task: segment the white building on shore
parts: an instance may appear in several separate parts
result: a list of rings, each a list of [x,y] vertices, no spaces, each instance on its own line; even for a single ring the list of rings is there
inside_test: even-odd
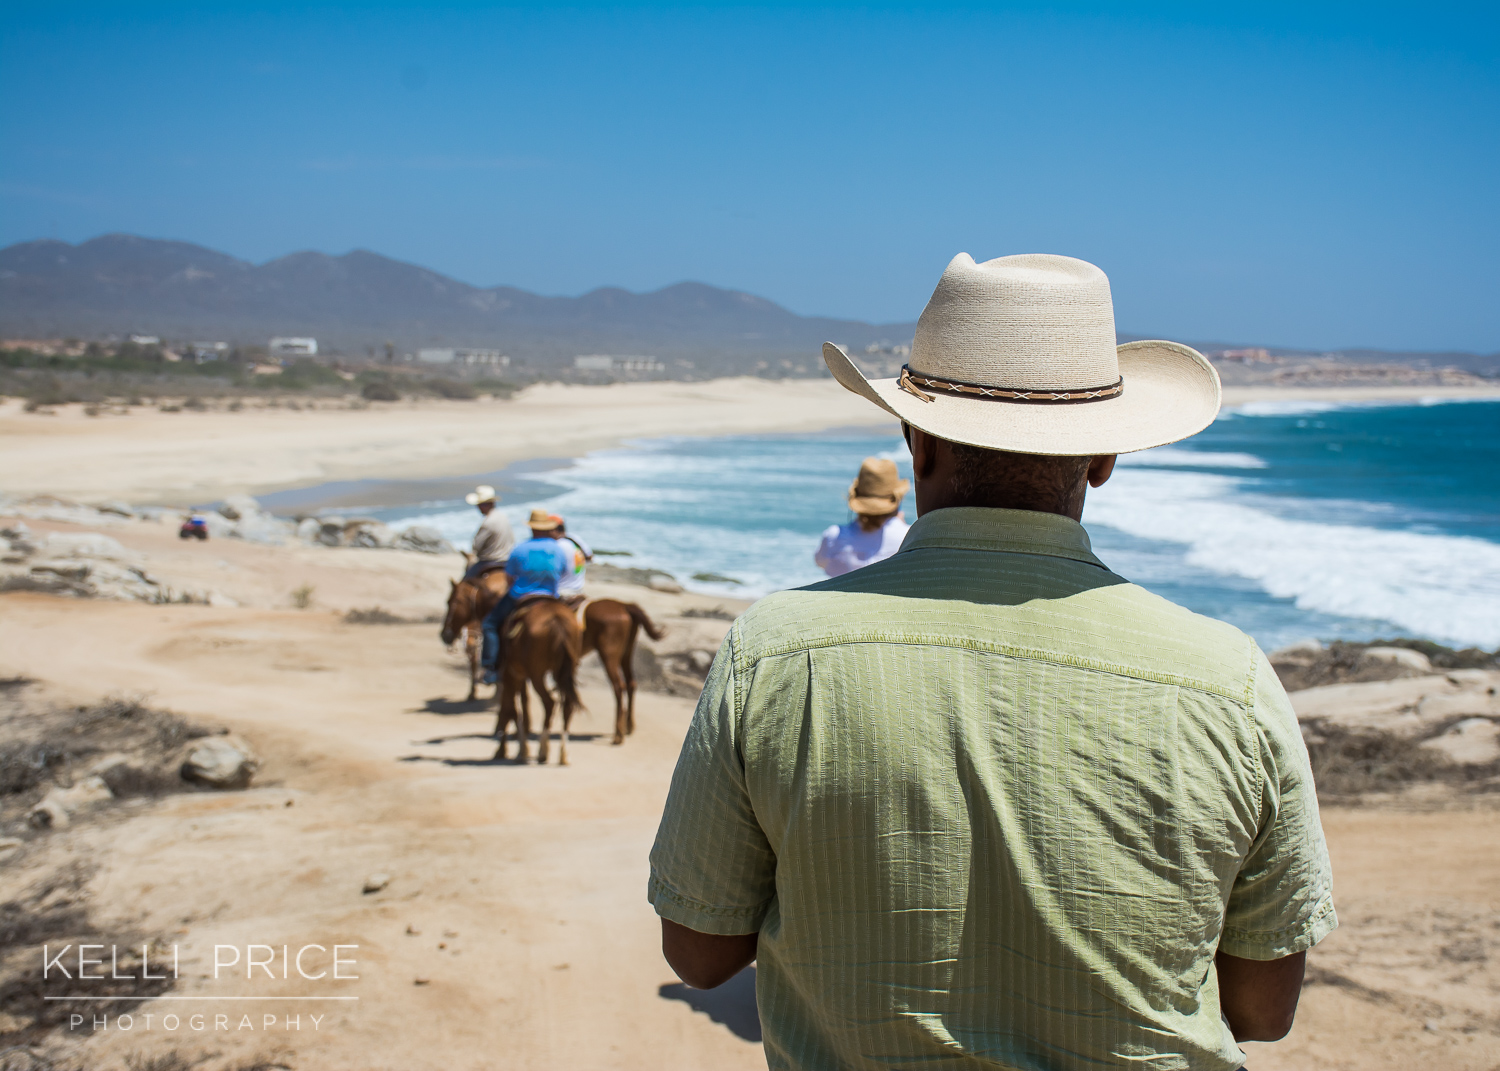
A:
[[[276,337],[271,339],[268,345],[268,353],[271,358],[276,359],[291,357],[312,357],[317,355],[318,351],[317,339],[308,337]]]
[[[574,369],[586,371],[649,373],[666,371],[665,363],[652,356],[622,355],[579,355],[574,358]]]
[[[418,362],[430,364],[457,364],[473,366],[508,367],[511,358],[496,350],[489,350],[454,348],[426,348],[418,351]]]

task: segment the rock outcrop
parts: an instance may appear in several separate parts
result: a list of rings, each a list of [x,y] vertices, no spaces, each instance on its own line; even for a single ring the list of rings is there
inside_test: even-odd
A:
[[[187,749],[181,767],[181,775],[184,780],[218,789],[242,789],[247,788],[260,765],[260,760],[245,742],[236,737],[227,735],[201,739],[192,743]]]
[[[235,606],[234,601],[214,591],[190,587],[174,588],[149,573],[136,555],[111,536],[93,532],[53,533],[39,539],[20,521],[0,529],[0,590],[35,591],[68,596],[159,603],[194,603],[221,606]]]

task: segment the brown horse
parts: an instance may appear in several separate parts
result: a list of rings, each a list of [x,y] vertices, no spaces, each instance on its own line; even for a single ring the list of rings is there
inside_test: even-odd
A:
[[[522,602],[505,623],[498,716],[494,734],[498,742],[495,759],[505,759],[507,726],[514,725],[518,747],[517,760],[527,762],[530,724],[528,681],[541,698],[544,713],[538,745],[538,762],[544,765],[548,761],[550,728],[556,702],[547,687],[546,676],[550,671],[562,702],[559,765],[568,765],[567,744],[573,711],[583,708],[576,691],[575,674],[582,655],[581,633],[575,613],[558,599],[542,598]]]
[[[452,645],[462,633],[465,639],[465,648],[470,670],[470,687],[467,700],[474,701],[477,696],[477,688],[487,667],[480,666],[481,632],[480,627],[484,618],[507,591],[509,582],[505,570],[497,568],[486,572],[476,579],[464,579],[456,582],[450,581],[451,589],[446,613],[440,635],[444,645]]]
[[[660,640],[665,634],[665,629],[655,625],[639,605],[611,599],[600,599],[588,603],[583,612],[582,652],[597,651],[613,689],[616,706],[615,732],[611,743],[618,745],[624,743],[624,736],[634,732],[634,708],[636,687],[633,669],[633,656],[638,632],[643,627],[652,640]]]

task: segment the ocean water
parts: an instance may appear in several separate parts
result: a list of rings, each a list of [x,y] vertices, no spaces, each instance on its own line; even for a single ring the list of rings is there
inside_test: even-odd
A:
[[[1269,649],[1304,637],[1363,639],[1406,635],[1453,644],[1500,648],[1500,402],[1388,405],[1260,402],[1224,412],[1211,428],[1185,443],[1122,457],[1112,480],[1089,494],[1083,518],[1097,553],[1116,572],[1180,604],[1241,627]],[[599,550],[617,552],[597,560],[666,570],[694,590],[749,598],[822,578],[811,556],[824,527],[847,520],[846,490],[864,456],[889,456],[909,477],[911,460],[900,437],[853,431],[809,435],[647,440],[589,455],[566,467],[529,475],[526,489],[502,505],[519,530],[534,504],[567,516],[570,529]],[[472,537],[478,514],[458,501],[382,512],[392,524],[428,523],[462,546]]]

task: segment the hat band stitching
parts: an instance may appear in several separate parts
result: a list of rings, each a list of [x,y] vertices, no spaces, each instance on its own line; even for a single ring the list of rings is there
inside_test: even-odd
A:
[[[1076,404],[1110,399],[1123,394],[1123,378],[1109,385],[1082,389],[1065,388],[1022,390],[994,387],[943,379],[927,375],[911,373],[909,366],[903,366],[898,382],[899,387],[923,401],[932,402],[934,398],[917,388],[917,384],[944,393],[987,398],[1000,401],[1025,404]]]

